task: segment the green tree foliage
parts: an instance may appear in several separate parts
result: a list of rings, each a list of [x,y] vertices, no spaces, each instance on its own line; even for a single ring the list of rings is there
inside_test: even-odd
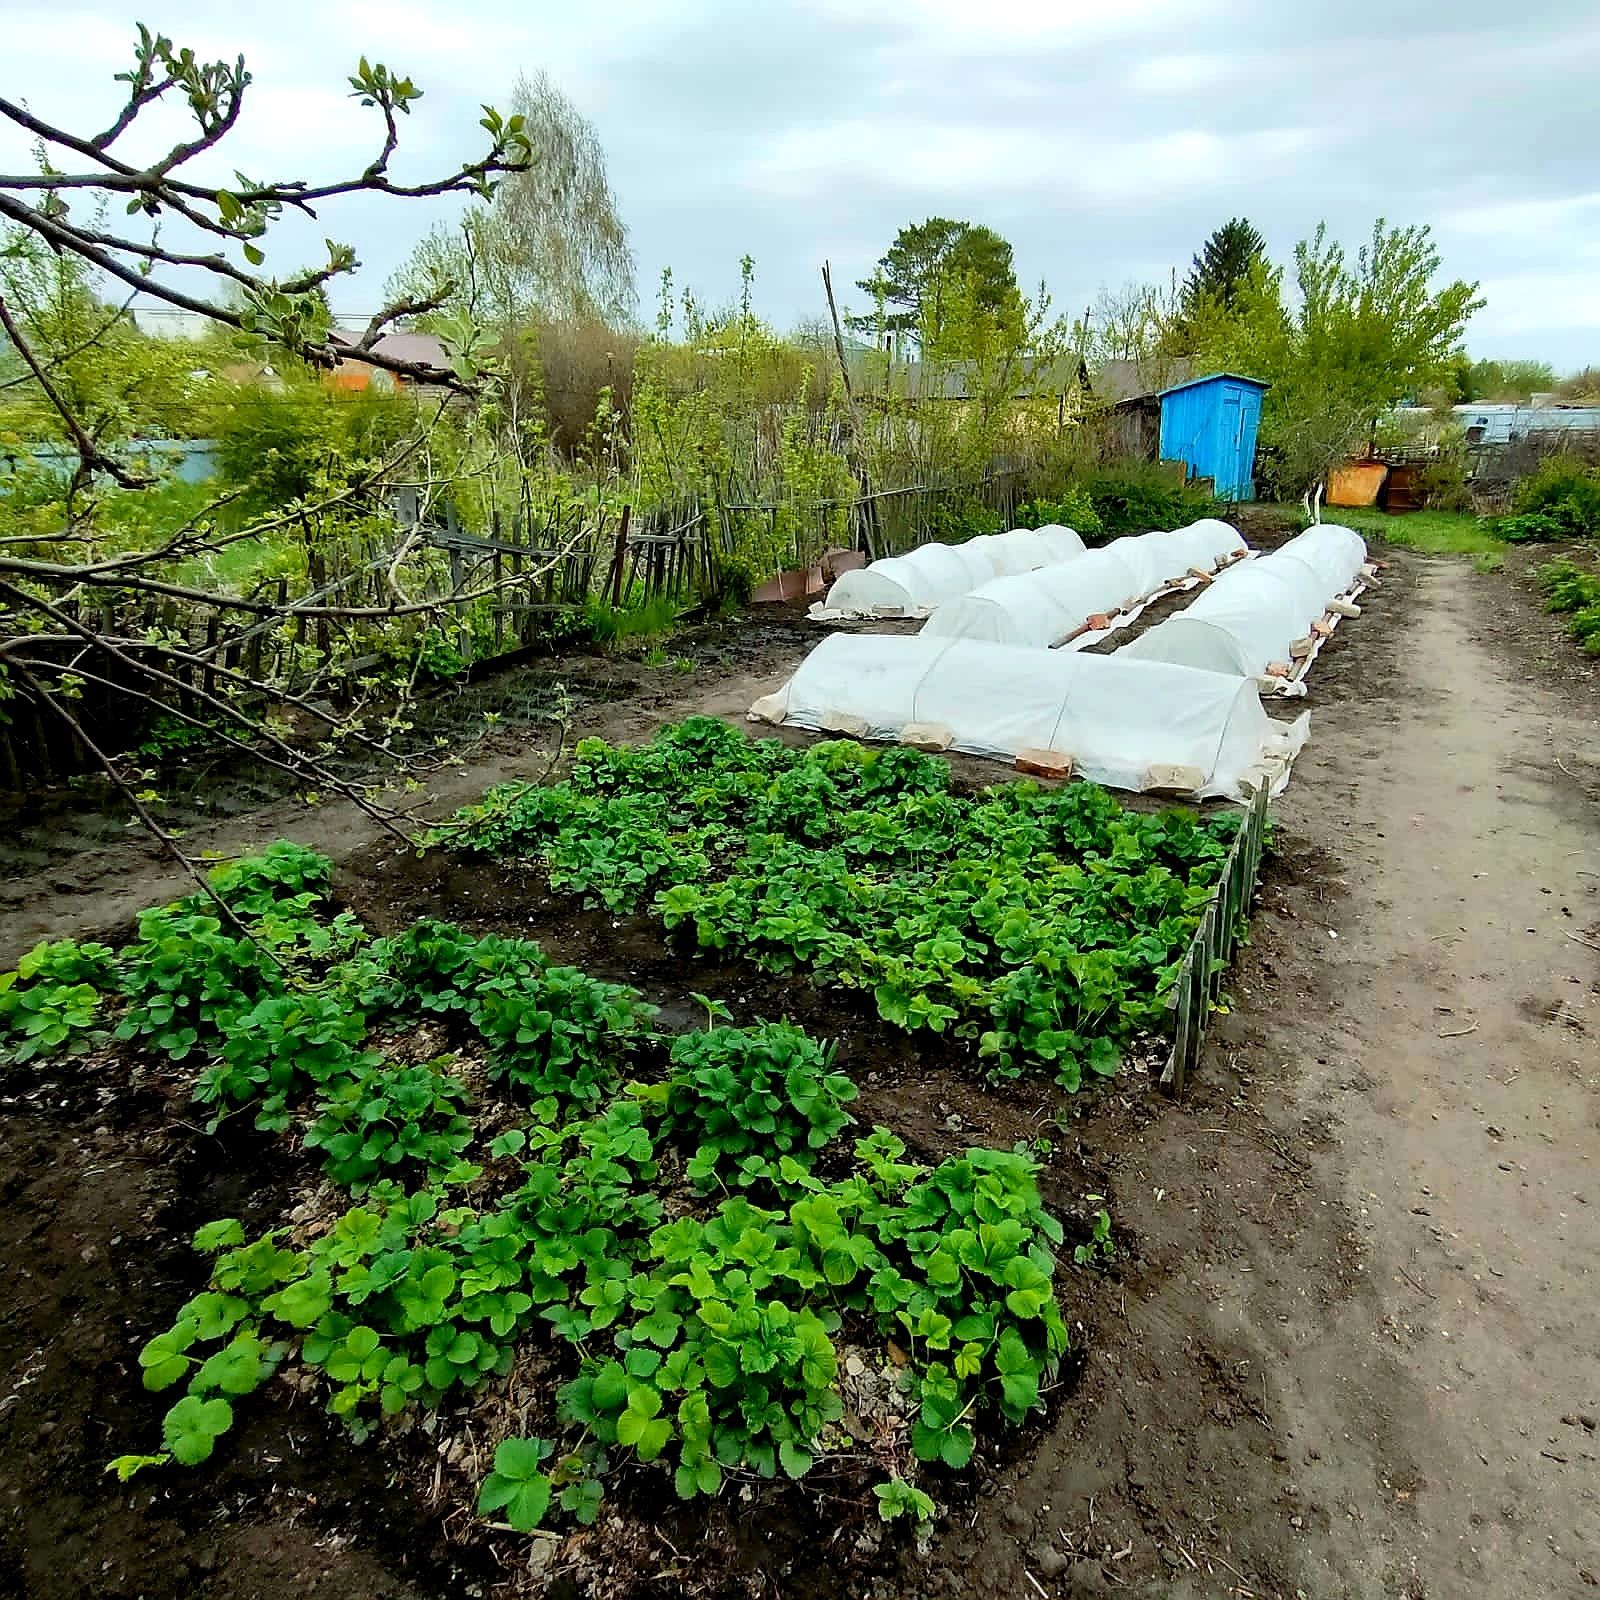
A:
[[[1217,301],[1230,310],[1235,306],[1240,290],[1256,264],[1266,260],[1265,240],[1245,218],[1233,218],[1212,233],[1194,258],[1182,291],[1182,306],[1185,317],[1192,316],[1202,300]]]
[[[1353,264],[1321,223],[1312,238],[1296,247],[1296,277],[1300,303],[1299,333],[1303,360],[1331,390],[1373,416],[1440,379],[1458,348],[1469,317],[1485,303],[1477,294],[1478,284],[1457,280],[1435,289],[1442,261],[1428,226],[1388,227],[1381,217],[1374,224],[1370,242],[1359,249]]]
[[[784,338],[752,312],[754,262],[746,256],[741,263],[741,293],[736,307],[708,315],[689,292],[674,301],[670,273],[664,274],[656,337],[639,348],[634,373],[631,439],[636,501],[642,508],[722,507],[738,561],[750,568],[744,575],[757,582],[788,565],[808,565],[829,544],[849,541],[849,511],[857,486],[843,453],[845,421],[842,390],[831,353]],[[757,503],[777,504],[774,512],[741,510]]]
[[[313,375],[291,373],[273,388],[261,383],[231,391],[215,408],[213,425],[221,477],[230,487],[245,490],[245,509],[265,512],[326,491],[356,475],[387,452],[415,426],[416,416],[411,401],[402,395],[374,390],[357,393],[332,391]]]
[[[520,116],[537,160],[501,183],[488,203],[472,205],[457,225],[439,223],[418,243],[409,261],[390,279],[385,291],[390,300],[431,298],[448,285],[446,309],[417,319],[430,327],[469,307],[487,325],[505,329],[541,320],[626,326],[635,308],[634,262],[609,180],[604,151],[594,127],[543,71],[518,77],[511,100],[511,113]]]
[[[1475,284],[1457,280],[1438,285],[1442,260],[1426,226],[1390,227],[1380,218],[1352,261],[1323,225],[1295,249],[1293,295],[1286,304],[1283,272],[1258,259],[1237,286],[1233,307],[1203,300],[1187,330],[1196,370],[1236,370],[1268,381],[1261,427],[1264,475],[1280,493],[1298,494],[1368,437],[1382,413],[1449,380],[1468,318],[1483,304]]]
[[[1464,354],[1451,365],[1449,377],[1440,388],[1453,403],[1487,402],[1492,403],[1527,403],[1535,393],[1550,393],[1556,390],[1558,381],[1552,366],[1545,362],[1523,359],[1469,361]]]
[[[80,419],[91,437],[107,449],[140,438],[190,435],[197,431],[207,385],[203,374],[197,377],[194,351],[184,340],[152,338],[141,331],[125,308],[102,298],[95,273],[80,256],[52,251],[36,233],[19,228],[0,231],[0,294],[60,396]],[[74,440],[61,415],[10,345],[0,343],[0,442],[5,435],[73,448]]]
[[[850,325],[859,332],[882,332],[914,339],[926,354],[947,345],[977,316],[999,323],[1020,323],[1023,298],[1016,282],[1011,245],[989,227],[940,217],[901,228],[891,246],[879,260],[872,276],[857,282],[883,309],[849,318]]]

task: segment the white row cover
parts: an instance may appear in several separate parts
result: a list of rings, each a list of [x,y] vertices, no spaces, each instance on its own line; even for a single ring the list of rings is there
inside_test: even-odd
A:
[[[1169,663],[1248,678],[1264,673],[1272,663],[1289,663],[1292,643],[1307,636],[1312,624],[1324,615],[1330,601],[1347,593],[1357,583],[1366,554],[1364,541],[1350,529],[1334,524],[1317,524],[1272,553],[1223,573],[1182,612],[1165,620],[1117,652],[1117,657]]]
[[[1019,576],[997,578],[940,607],[923,627],[924,636],[975,639],[1039,649],[1049,648],[1085,630],[1091,616],[1135,609],[1171,586],[1191,582],[1191,568],[1210,574],[1225,559],[1246,549],[1236,529],[1214,518],[1184,527],[1121,538],[1066,563]]]
[[[942,604],[997,577],[1021,574],[1079,556],[1086,547],[1076,532],[1058,524],[1035,529],[1014,529],[1000,534],[979,536],[958,545],[929,543],[899,556],[882,558],[861,569],[841,574],[812,614],[816,618],[885,615],[924,616]]]
[[[1286,726],[1266,717],[1254,681],[1154,662],[1026,649],[977,641],[867,634],[833,634],[815,648],[783,688],[752,706],[751,719],[878,739],[896,739],[911,725],[932,725],[950,736],[954,749],[1008,760],[1027,750],[1062,751],[1084,778],[1126,790],[1177,789],[1196,795],[1246,799],[1264,782],[1278,794],[1310,729],[1307,715]]]

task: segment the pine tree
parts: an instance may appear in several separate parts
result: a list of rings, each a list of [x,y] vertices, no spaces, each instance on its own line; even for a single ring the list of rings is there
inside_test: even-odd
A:
[[[948,317],[955,304],[969,300],[991,317],[1017,317],[1021,299],[1015,275],[1011,244],[988,227],[934,216],[921,223],[902,227],[870,277],[857,285],[882,305],[865,314],[846,318],[853,331],[871,334],[881,331],[937,346],[945,334]]]
[[[1266,248],[1264,238],[1245,218],[1234,218],[1215,230],[1195,257],[1183,287],[1182,307],[1185,318],[1192,317],[1202,299],[1211,299],[1231,310],[1254,262],[1265,259]]]

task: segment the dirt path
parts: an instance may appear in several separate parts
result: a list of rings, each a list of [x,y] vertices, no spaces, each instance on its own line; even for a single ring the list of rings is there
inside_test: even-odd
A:
[[[1459,566],[1398,555],[1382,591],[1319,664],[1312,690],[1314,737],[1278,810],[1279,850],[1253,936],[1190,1100],[1158,1117],[1116,1159],[1109,1181],[1117,1224],[1137,1256],[1087,1332],[1088,1368],[1056,1429],[1029,1461],[998,1473],[971,1526],[937,1544],[929,1561],[928,1593],[1217,1595],[1437,1600],[1584,1593],[1600,1573],[1599,1398],[1594,1265],[1600,1249],[1600,981],[1600,893],[1600,686],[1563,643],[1546,650],[1528,598]],[[1516,645],[1504,601],[1535,635]]]
[[[1320,1432],[1322,1461],[1303,1467],[1304,1492],[1333,1518],[1327,1538],[1309,1541],[1303,1580],[1309,1593],[1392,1594],[1397,1572],[1432,1597],[1574,1593],[1594,1582],[1600,1559],[1594,1416],[1600,1405],[1600,1348],[1594,1328],[1595,1264],[1600,1248],[1600,1051],[1594,937],[1600,918],[1599,732],[1592,698],[1557,697],[1545,678],[1486,646],[1479,635],[1491,595],[1460,565],[1405,563],[1392,578],[1406,593],[1404,645],[1379,726],[1354,704],[1329,717],[1282,813],[1286,826],[1334,850],[1346,888],[1324,918],[1301,918],[1299,933],[1325,963],[1332,1002],[1268,1033],[1266,1046],[1296,1066],[1298,1099],[1331,1119],[1318,1173],[1349,1207],[1370,1290],[1346,1316],[1289,1356],[1278,1385],[1283,1418],[1306,1447]],[[1343,1435],[1386,1443],[1395,1481],[1353,1482],[1341,1466]],[[1370,1535],[1380,1531],[1392,1541],[1379,1562]]]

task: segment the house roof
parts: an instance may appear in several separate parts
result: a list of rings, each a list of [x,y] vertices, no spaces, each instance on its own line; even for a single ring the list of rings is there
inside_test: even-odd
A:
[[[449,367],[449,356],[443,340],[435,334],[420,332],[391,332],[383,335],[371,346],[371,351],[388,359],[431,366],[444,369]],[[341,327],[330,331],[330,342],[336,345],[353,346],[360,342],[361,336]],[[360,361],[363,354],[352,349],[346,359]]]
[[[894,393],[916,399],[969,399],[970,364],[958,362],[934,362],[895,360],[892,371]],[[1017,398],[1057,394],[1085,381],[1087,375],[1080,358],[1071,353],[1053,362],[1036,357],[1021,358],[1014,394]],[[867,396],[882,388],[889,376],[886,355],[875,347],[855,345],[845,351],[852,383]]]
[[[1264,391],[1270,387],[1269,382],[1230,371],[1220,371],[1189,378],[1159,391],[1162,398],[1185,389],[1223,379],[1244,383]]]
[[[1186,381],[1192,373],[1191,363],[1184,356],[1160,360],[1113,359],[1102,363],[1092,379],[1092,392],[1102,403],[1115,404],[1160,393],[1164,384]]]

